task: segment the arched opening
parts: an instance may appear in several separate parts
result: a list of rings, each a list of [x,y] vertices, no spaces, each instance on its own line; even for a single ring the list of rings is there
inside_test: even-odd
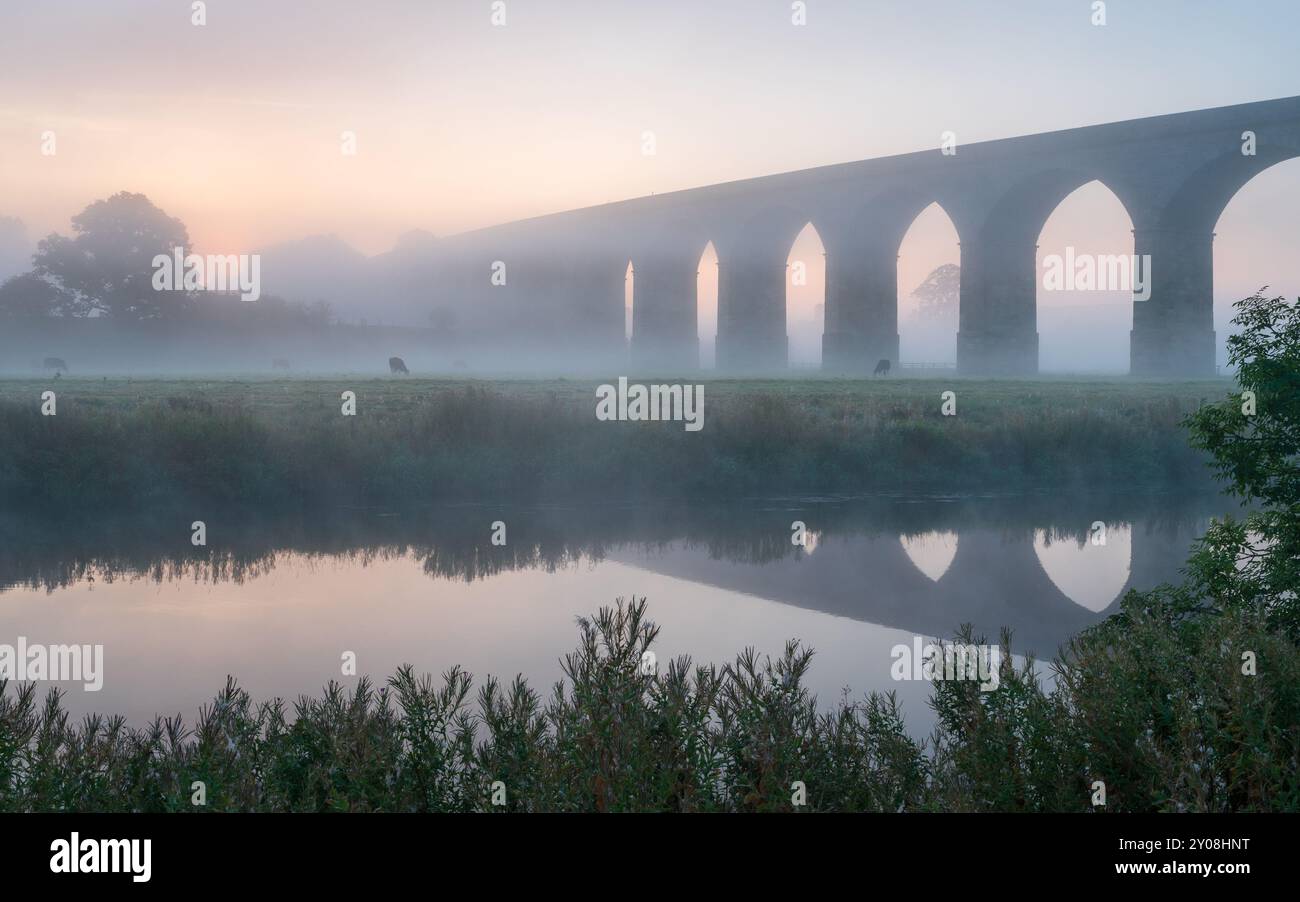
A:
[[[1133,223],[1120,199],[1102,182],[1093,180],[1070,192],[1051,212],[1038,236],[1036,294],[1040,371],[1127,373],[1130,365],[1129,336],[1133,321],[1134,255]]]
[[[1231,323],[1234,303],[1268,285],[1267,296],[1300,297],[1300,254],[1296,253],[1295,211],[1300,207],[1300,157],[1279,163],[1259,173],[1238,191],[1223,210],[1214,228],[1213,291],[1217,365],[1226,366],[1226,339],[1237,329]]]
[[[634,268],[632,263],[629,259],[625,272],[625,342],[630,346],[633,334],[634,320],[634,303],[635,299],[634,284]]]
[[[696,295],[697,329],[700,347],[699,358],[701,368],[712,368],[716,366],[716,343],[718,324],[718,256],[713,242],[709,240],[700,258],[697,274]]]
[[[809,221],[796,236],[787,259],[786,276],[786,332],[788,340],[788,361],[791,368],[802,369],[815,368],[821,364],[822,339],[825,329],[825,280],[826,258],[824,245],[815,227]]]
[[[960,245],[956,227],[944,209],[937,203],[932,203],[915,217],[900,243],[897,270],[899,352],[900,360],[913,364],[947,367],[955,366],[959,308],[960,268]]]

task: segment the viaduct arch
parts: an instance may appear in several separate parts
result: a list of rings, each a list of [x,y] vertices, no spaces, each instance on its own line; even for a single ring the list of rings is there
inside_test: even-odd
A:
[[[910,223],[932,202],[942,206],[959,234],[961,258],[958,371],[970,375],[1027,375],[1038,370],[1036,240],[1057,204],[1082,185],[1099,180],[1121,201],[1133,224],[1135,256],[1150,255],[1150,298],[1134,300],[1129,369],[1137,376],[1180,378],[1214,374],[1213,228],[1233,195],[1259,172],[1300,154],[1300,96],[958,146],[954,155],[937,149],[678,191],[529,219],[449,237],[438,250],[442,290],[501,314],[501,322],[561,350],[612,360],[625,353],[623,279],[629,259],[636,273],[631,356],[639,365],[661,369],[698,367],[696,276],[703,249],[712,241],[719,263],[717,362],[721,370],[775,369],[787,365],[785,270],[790,246],[803,226],[812,223],[827,250],[823,368],[837,372],[867,372],[880,359],[898,360],[897,254]],[[510,276],[506,286],[490,280],[494,263],[505,263]]]

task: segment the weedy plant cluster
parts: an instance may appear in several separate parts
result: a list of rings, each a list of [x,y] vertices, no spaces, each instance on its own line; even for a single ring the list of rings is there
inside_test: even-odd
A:
[[[1005,635],[1001,680],[993,692],[968,681],[935,682],[930,703],[938,715],[933,735],[920,740],[910,735],[893,694],[821,705],[804,684],[814,653],[792,641],[775,660],[747,649],[727,666],[698,666],[683,657],[653,670],[642,664],[658,633],[642,600],[615,605],[579,622],[579,647],[563,658],[564,677],[545,701],[521,677],[506,685],[491,677],[475,690],[470,674],[453,667],[438,680],[403,667],[380,689],[363,677],[350,690],[333,682],[318,696],[256,704],[232,679],[189,727],[177,719],[159,719],[142,729],[98,714],[73,723],[53,690],[41,701],[33,685],[0,686],[0,811],[35,811],[795,812],[800,811],[1262,811],[1300,808],[1300,648],[1258,616],[1242,611],[1195,615],[1167,598],[1133,593],[1120,616],[1078,636],[1051,665],[1056,691],[1047,691],[1031,660],[1013,663]],[[1261,661],[1257,673],[1243,673],[1243,649]],[[1105,784],[1105,805],[1095,804],[1097,781]]]

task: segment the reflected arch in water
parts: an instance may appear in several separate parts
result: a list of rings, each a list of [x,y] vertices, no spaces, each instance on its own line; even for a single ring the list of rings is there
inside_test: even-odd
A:
[[[1132,527],[1128,524],[1105,524],[1104,529],[1104,544],[1096,543],[1091,531],[1082,538],[1072,535],[1053,534],[1052,530],[1040,529],[1034,531],[1034,551],[1044,571],[1053,584],[1071,601],[1090,611],[1101,612],[1111,606],[1129,585],[1132,566]]]
[[[920,572],[934,582],[938,582],[950,568],[958,550],[959,536],[955,531],[936,531],[912,535],[902,534],[899,539],[908,557]]]

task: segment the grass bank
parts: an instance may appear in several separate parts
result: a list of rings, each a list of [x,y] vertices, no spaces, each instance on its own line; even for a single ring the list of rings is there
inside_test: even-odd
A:
[[[260,509],[474,500],[693,499],[803,493],[1066,491],[1107,492],[1211,485],[1202,455],[1189,448],[1180,424],[1189,412],[1229,391],[1229,382],[878,380],[704,381],[704,429],[694,433],[673,422],[599,422],[595,417],[595,382],[338,378],[272,380],[0,380],[0,502],[11,507],[71,510],[123,509],[180,503],[255,505]],[[56,392],[56,416],[41,415],[41,392]],[[956,392],[956,416],[942,416],[940,394]],[[356,416],[341,415],[343,391],[356,393]]]

